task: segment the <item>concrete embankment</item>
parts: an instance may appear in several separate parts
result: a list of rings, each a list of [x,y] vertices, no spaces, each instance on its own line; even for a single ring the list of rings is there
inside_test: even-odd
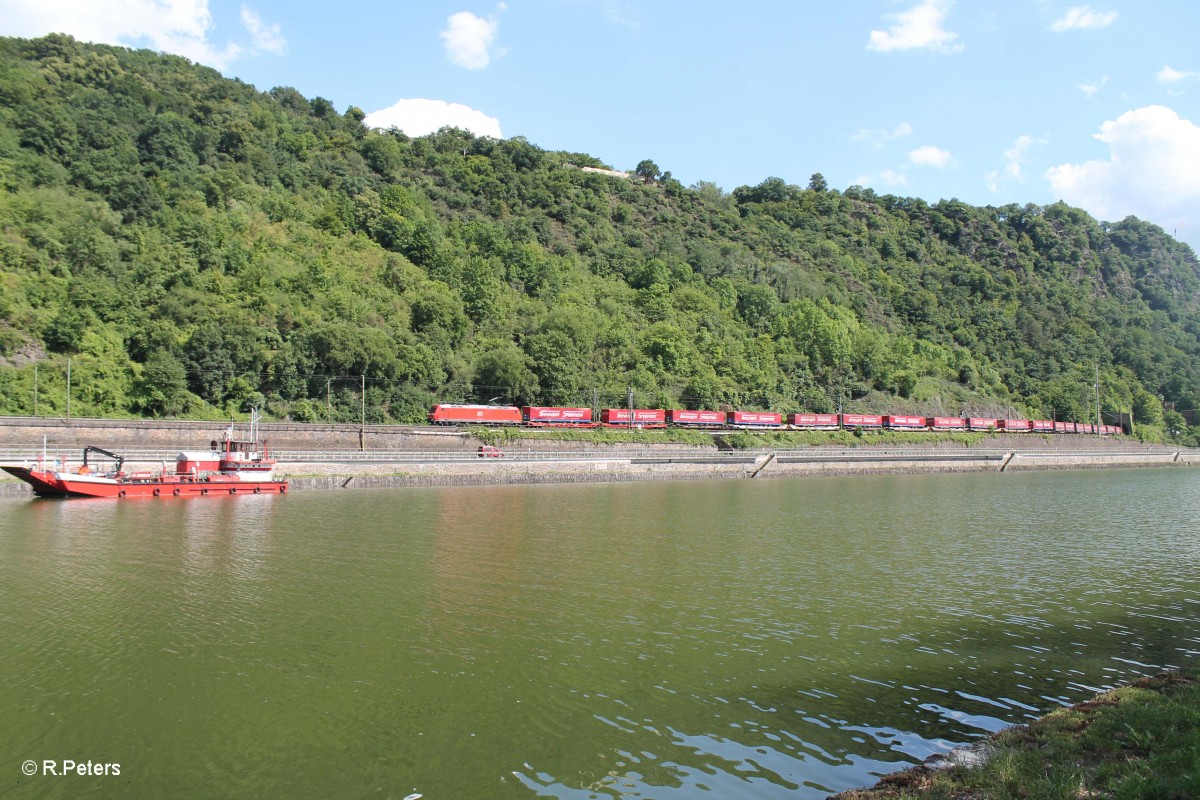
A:
[[[534,462],[491,460],[465,464],[380,465],[296,464],[281,470],[295,490],[382,487],[695,480],[736,479],[882,474],[923,474],[965,472],[984,472],[1186,466],[1200,463],[1200,455],[1170,450],[1135,452],[1036,452],[941,453],[933,451],[873,453],[864,447],[862,452],[753,453],[737,459],[691,457],[684,459],[661,458],[593,459],[574,461]]]
[[[972,448],[948,441],[930,446],[889,446],[884,442],[852,447],[817,446],[783,450],[727,451],[712,447],[678,445],[590,444],[552,440],[523,440],[506,445],[500,458],[477,458],[478,439],[466,432],[390,426],[314,426],[275,423],[262,428],[281,460],[278,473],[289,480],[293,491],[345,488],[727,479],[908,473],[929,473],[1186,466],[1200,463],[1200,452],[1140,444],[1127,438],[995,436]],[[158,469],[169,465],[174,451],[198,449],[223,436],[228,423],[22,420],[15,424],[0,422],[0,448],[7,463],[28,463],[39,452],[43,438],[52,445],[51,456],[78,462],[83,446],[93,443],[130,456],[129,469]],[[23,482],[0,480],[0,495],[27,491]],[[368,446],[354,447],[361,438]]]

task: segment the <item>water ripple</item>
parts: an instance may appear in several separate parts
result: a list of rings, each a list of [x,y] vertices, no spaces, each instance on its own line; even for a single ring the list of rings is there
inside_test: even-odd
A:
[[[7,647],[0,697],[12,720],[0,737],[4,752],[113,754],[136,763],[138,794],[188,794],[218,784],[225,796],[680,797],[818,798],[1139,675],[1200,658],[1200,547],[1191,532],[1200,513],[1200,480],[1184,470],[1106,473],[986,475],[356,492],[162,503],[0,501],[0,639]],[[1120,511],[1089,498],[1121,498]]]

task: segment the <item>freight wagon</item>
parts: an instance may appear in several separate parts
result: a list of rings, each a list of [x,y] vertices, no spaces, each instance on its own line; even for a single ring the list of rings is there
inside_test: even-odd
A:
[[[783,428],[783,414],[769,412],[728,411],[726,415],[726,424],[731,427],[746,428]]]
[[[632,409],[620,409],[602,409],[601,414],[601,423],[608,427],[626,427],[652,429],[664,428],[667,426],[666,419],[666,411],[659,409]]]
[[[883,415],[841,414],[839,417],[841,427],[847,429],[859,428],[866,429],[879,429],[883,427]]]
[[[596,425],[593,421],[592,408],[554,407],[540,407],[526,406],[521,409],[521,413],[524,423],[533,427],[559,427],[590,428]]]
[[[704,410],[667,410],[666,417],[668,424],[675,426],[699,428],[720,428],[725,426],[725,417],[721,412]]]
[[[833,414],[808,414],[794,413],[787,416],[789,427],[799,430],[837,430],[839,426],[838,416]]]
[[[927,427],[926,418],[918,416],[894,415],[886,415],[882,418],[884,427],[891,429],[918,430],[922,430]]]

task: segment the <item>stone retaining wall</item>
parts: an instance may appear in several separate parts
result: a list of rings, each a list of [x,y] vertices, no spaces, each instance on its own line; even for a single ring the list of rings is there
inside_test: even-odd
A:
[[[44,438],[54,450],[79,450],[90,445],[112,450],[128,448],[196,450],[206,447],[211,440],[222,440],[229,427],[229,422],[109,420],[73,420],[28,418],[0,423],[0,447],[41,447]],[[366,426],[365,433],[359,426],[286,423],[262,423],[259,434],[274,450],[350,450],[361,449],[419,452],[473,450],[479,442],[469,435],[451,429],[438,430],[390,426]],[[240,422],[235,424],[235,433],[246,434],[249,426]]]
[[[54,451],[80,451],[88,444],[116,451],[131,448],[193,450],[205,447],[210,441],[223,439],[229,422],[115,420],[72,420],[45,418],[6,418],[0,421],[0,448],[28,447],[40,448],[44,439]],[[371,426],[282,423],[262,423],[259,430],[273,450],[307,451],[322,450],[365,450],[415,452],[473,452],[481,442],[469,433],[452,428],[441,429],[390,425]],[[1148,447],[1126,437],[1066,436],[999,434],[986,438],[986,448],[1010,450],[1049,448],[1064,450],[1128,450]],[[536,438],[518,440],[503,446],[507,451],[602,451],[616,446],[625,451],[641,448],[648,450],[665,447],[678,450],[688,445],[610,445]],[[963,450],[963,444],[956,442],[931,443],[930,449]],[[857,447],[873,447],[870,434]],[[239,421],[234,431],[246,432],[247,426]],[[896,447],[884,440],[878,447]]]

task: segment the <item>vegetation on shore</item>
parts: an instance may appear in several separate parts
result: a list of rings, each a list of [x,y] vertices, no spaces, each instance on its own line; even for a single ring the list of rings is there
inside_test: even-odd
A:
[[[1028,725],[1011,728],[997,734],[982,744],[983,763],[973,766],[959,764],[943,768],[917,767],[886,777],[873,789],[853,790],[837,795],[838,800],[996,800],[1116,798],[1124,800],[1200,798],[1200,669],[1192,668],[1181,673],[1164,674],[1098,695],[1093,700],[1052,712]]]
[[[645,430],[610,428],[572,430],[551,429],[498,428],[470,432],[484,444],[500,446],[520,441],[534,447],[537,441],[565,441],[595,444],[679,444],[712,447],[714,443],[712,434],[704,431],[674,429],[658,430]]]
[[[801,186],[775,176],[728,192],[705,181],[686,188],[647,158],[629,179],[581,171],[600,162],[587,154],[544,150],[519,137],[501,141],[448,129],[420,138],[366,127],[363,112],[279,86],[264,92],[178,57],[50,37],[0,42],[0,414],[73,414],[93,416],[228,418],[256,405],[277,419],[358,421],[417,423],[435,400],[624,407],[631,391],[639,407],[881,412],[1050,418],[1081,421],[1132,413],[1140,436],[1197,439],[1182,414],[1200,404],[1200,263],[1190,248],[1143,220],[1100,221],[1064,204],[972,207],[953,199],[932,204],[855,187],[832,189],[818,173]]]
[[[861,446],[932,447],[948,444],[970,447],[985,445],[999,435],[981,432],[939,433],[888,430],[865,432],[858,430],[808,431],[748,431],[714,434],[708,431],[680,429],[650,430],[612,428],[590,429],[547,429],[497,428],[470,432],[483,443],[497,446],[518,442],[532,445],[538,441],[567,441],[594,444],[679,444],[749,450],[769,448],[788,449],[821,446],[857,447]],[[1034,447],[1052,448],[1061,441],[1050,435],[1021,435],[1021,440]]]

